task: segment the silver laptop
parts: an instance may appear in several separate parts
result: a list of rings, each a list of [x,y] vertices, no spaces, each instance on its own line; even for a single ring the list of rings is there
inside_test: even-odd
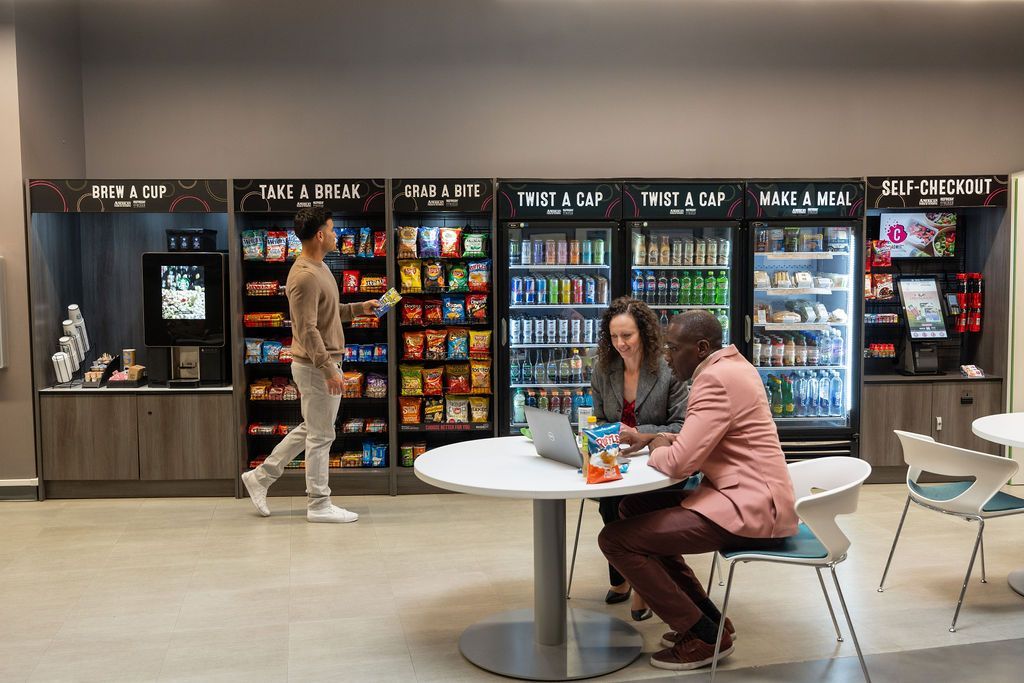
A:
[[[568,416],[530,407],[525,407],[526,417],[538,455],[578,468],[583,465],[583,458],[574,436]]]

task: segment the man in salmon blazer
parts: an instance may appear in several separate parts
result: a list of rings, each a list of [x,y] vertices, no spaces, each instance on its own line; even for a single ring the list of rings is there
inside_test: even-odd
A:
[[[703,478],[696,490],[663,490],[627,497],[620,506],[621,520],[607,525],[599,536],[599,545],[610,563],[619,571],[672,630],[661,640],[665,649],[651,656],[651,665],[662,669],[685,670],[711,665],[721,615],[682,556],[731,549],[770,549],[798,531],[793,487],[763,385],[755,368],[732,345],[722,348],[722,325],[707,311],[690,311],[673,317],[663,345],[668,363],[680,381],[692,380],[684,423],[679,434],[622,434],[628,453],[644,446],[650,446],[649,465],[677,480],[701,471]],[[732,654],[734,629],[727,618],[719,658]]]

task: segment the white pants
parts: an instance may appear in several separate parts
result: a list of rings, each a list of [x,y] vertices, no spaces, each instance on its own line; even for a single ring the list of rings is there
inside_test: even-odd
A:
[[[341,397],[330,395],[322,372],[311,365],[297,361],[292,362],[292,377],[300,393],[303,422],[289,433],[274,449],[262,465],[254,470],[257,482],[269,488],[283,473],[286,465],[305,450],[305,471],[309,509],[318,509],[330,505],[329,470],[330,449],[336,437],[335,421],[339,412]],[[342,366],[338,363],[339,373]]]

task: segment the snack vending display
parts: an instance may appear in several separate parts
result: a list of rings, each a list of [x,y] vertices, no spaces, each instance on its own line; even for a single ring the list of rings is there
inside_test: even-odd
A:
[[[244,364],[247,383],[245,440],[247,444],[244,469],[257,467],[283,437],[301,422],[299,391],[291,378],[291,321],[285,287],[289,271],[303,246],[294,231],[294,218],[302,202],[263,195],[283,181],[241,180],[235,182],[236,217],[241,237],[243,291]],[[344,325],[346,344],[342,367],[343,394],[330,461],[331,489],[340,496],[361,477],[357,490],[390,493],[388,417],[389,327],[392,316],[359,315]],[[351,198],[325,199],[324,208],[331,214],[338,245],[337,251],[327,255],[324,262],[336,278],[342,304],[378,298],[388,289],[387,266],[388,246],[385,218],[384,180],[336,181],[302,180],[282,182],[293,189],[277,196],[325,196],[316,186],[346,187]],[[287,466],[295,476],[294,483],[276,487],[273,491],[290,495],[303,488],[304,458],[301,454]]]
[[[862,223],[849,219],[862,211],[862,185],[852,183],[780,183],[748,185],[748,214],[752,259],[749,359],[758,369],[787,454],[794,455],[785,442],[813,443],[818,438],[829,444],[811,454],[852,450],[858,425],[856,399],[859,395],[860,331],[860,257],[862,246]]]
[[[576,427],[580,408],[593,407],[589,381],[594,368],[601,317],[612,298],[616,246],[619,239],[619,224],[609,218],[617,218],[621,186],[604,183],[501,183],[499,191],[499,243],[505,251],[501,263],[500,275],[505,295],[501,304],[502,334],[501,372],[507,394],[502,403],[501,432],[516,435],[526,426],[525,407],[535,407],[565,414]]]
[[[394,226],[393,242],[399,302],[395,304],[398,326],[396,357],[398,371],[396,392],[399,468],[410,468],[418,454],[444,443],[493,435],[494,290],[493,283],[493,183],[489,180],[393,180]]]
[[[737,265],[737,247],[743,209],[743,183],[736,181],[709,183],[680,183],[662,182],[626,183],[624,189],[625,225],[630,242],[628,285],[631,296],[647,303],[654,310],[664,330],[675,314],[689,310],[707,310],[716,316],[723,327],[723,347],[733,342],[733,332],[739,320],[739,301],[736,295],[743,277]]]

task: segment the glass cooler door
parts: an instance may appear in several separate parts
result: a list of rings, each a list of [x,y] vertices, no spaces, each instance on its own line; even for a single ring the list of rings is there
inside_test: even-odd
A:
[[[524,407],[531,406],[568,415],[575,427],[580,406],[592,406],[590,384],[603,311],[611,301],[612,273],[616,227],[614,222],[509,222],[502,225],[508,245],[507,378],[509,409],[508,433],[517,434],[526,424]]]
[[[854,224],[836,222],[804,223],[797,225],[790,223],[753,223],[751,229],[753,244],[753,293],[751,361],[759,370],[776,422],[780,429],[847,428],[851,423],[854,370],[855,320],[854,294],[857,290],[855,265],[856,231]]]

